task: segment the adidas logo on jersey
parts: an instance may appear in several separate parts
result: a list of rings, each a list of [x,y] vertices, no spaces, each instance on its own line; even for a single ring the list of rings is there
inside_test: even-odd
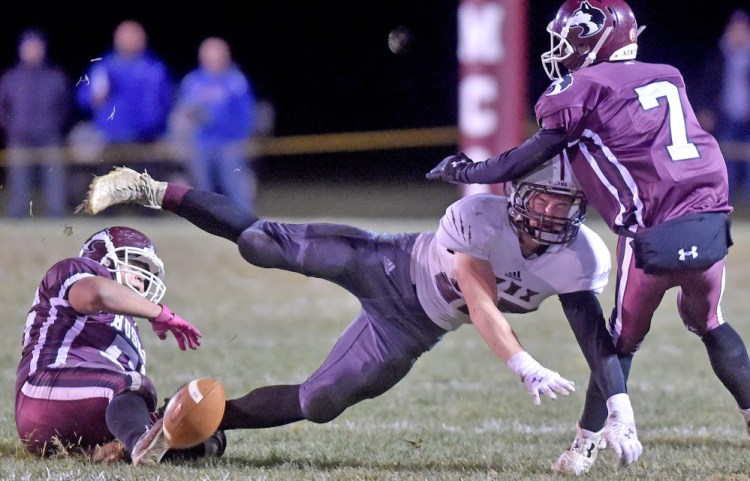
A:
[[[384,269],[386,275],[390,275],[394,270],[396,267],[393,261],[386,257],[383,261],[383,265]]]
[[[521,272],[519,271],[514,271],[506,273],[505,272],[505,277],[518,281],[522,281],[521,276]]]

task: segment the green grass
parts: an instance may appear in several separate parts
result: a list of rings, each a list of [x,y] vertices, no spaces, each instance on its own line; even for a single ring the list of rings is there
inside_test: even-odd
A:
[[[384,396],[354,406],[330,424],[299,423],[274,429],[229,432],[229,447],[223,459],[137,468],[124,464],[101,468],[78,456],[41,460],[26,454],[16,436],[13,414],[13,385],[25,315],[41,276],[54,261],[77,253],[86,236],[109,224],[127,224],[142,230],[152,238],[167,267],[165,302],[204,331],[204,344],[197,352],[180,352],[173,341],[159,342],[145,324],[141,332],[149,357],[148,373],[164,396],[192,377],[216,376],[223,381],[230,398],[265,384],[301,382],[316,368],[359,307],[353,297],[333,284],[292,274],[256,268],[243,262],[232,244],[205,234],[180,219],[162,215],[152,218],[71,218],[59,221],[0,222],[0,302],[5,316],[0,326],[0,397],[0,480],[291,480],[470,480],[563,479],[548,468],[572,439],[588,376],[586,366],[555,298],[548,300],[537,314],[510,317],[524,346],[541,362],[575,381],[579,389],[569,397],[535,407],[520,382],[490,352],[470,325],[450,334],[418,362],[408,377]],[[683,328],[674,308],[675,292],[670,293],[657,313],[652,330],[633,364],[630,389],[645,455],[635,466],[617,472],[611,451],[606,451],[586,479],[713,480],[750,480],[749,440],[732,398],[713,375],[701,342]],[[750,283],[750,224],[736,222],[723,307],[725,317],[750,341],[745,302]],[[385,219],[333,219],[387,232],[433,229],[438,219]],[[612,247],[614,237],[600,223],[590,223]],[[612,308],[612,285],[601,297],[605,312]]]

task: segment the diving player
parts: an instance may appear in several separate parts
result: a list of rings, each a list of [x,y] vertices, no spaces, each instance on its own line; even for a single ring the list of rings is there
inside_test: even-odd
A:
[[[606,284],[610,265],[610,254],[599,237],[581,224],[585,215],[585,199],[571,178],[570,168],[558,159],[536,173],[511,185],[509,197],[482,195],[462,199],[448,208],[436,232],[379,234],[346,225],[328,224],[289,224],[260,219],[225,196],[159,181],[122,167],[92,181],[83,207],[90,215],[119,203],[137,203],[171,211],[206,231],[236,243],[243,258],[255,266],[282,269],[332,281],[355,295],[363,305],[359,314],[343,332],[320,368],[302,384],[260,387],[240,398],[228,401],[220,430],[277,426],[301,420],[323,423],[333,420],[351,405],[386,392],[407,374],[415,361],[449,332],[471,321],[492,352],[520,377],[537,405],[542,395],[555,399],[557,394],[567,395],[574,387],[571,382],[541,365],[522,347],[502,312],[533,312],[544,299],[557,295],[595,378],[614,406],[608,421],[609,442],[619,450],[620,462],[627,465],[640,455],[632,411],[620,367],[596,296]]]

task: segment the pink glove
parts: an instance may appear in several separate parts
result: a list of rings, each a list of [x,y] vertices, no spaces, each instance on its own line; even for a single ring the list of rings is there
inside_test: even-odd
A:
[[[162,311],[156,318],[149,320],[156,335],[162,340],[167,339],[167,332],[171,332],[177,340],[180,349],[184,351],[188,345],[191,349],[196,349],[201,344],[199,339],[203,334],[193,325],[175,313],[166,305],[160,304]]]

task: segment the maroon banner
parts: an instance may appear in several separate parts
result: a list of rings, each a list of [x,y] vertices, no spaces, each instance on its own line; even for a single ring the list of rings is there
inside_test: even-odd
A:
[[[458,102],[459,112],[460,149],[474,160],[483,160],[515,146],[524,140],[527,111],[527,90],[526,86],[527,64],[527,0],[461,0],[458,12],[458,57],[460,73]],[[490,191],[502,194],[502,185],[484,186],[471,185],[463,188],[463,195]]]

